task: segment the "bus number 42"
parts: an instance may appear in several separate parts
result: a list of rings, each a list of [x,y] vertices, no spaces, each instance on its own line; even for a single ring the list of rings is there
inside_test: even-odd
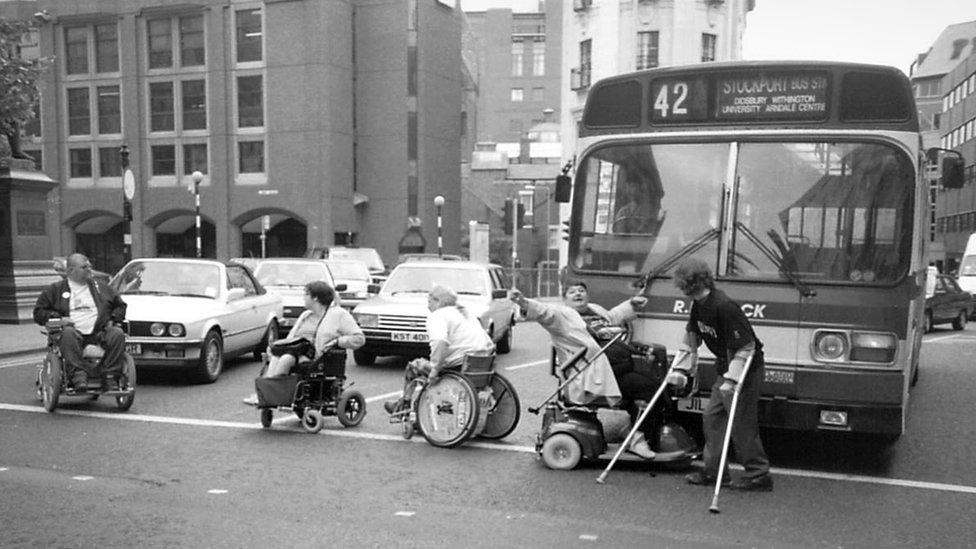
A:
[[[685,82],[675,82],[670,89],[674,97],[674,103],[670,104],[669,89],[667,85],[661,87],[654,102],[654,110],[659,111],[661,118],[666,118],[670,115],[684,115],[688,113],[687,109],[684,105],[688,94],[688,84]]]

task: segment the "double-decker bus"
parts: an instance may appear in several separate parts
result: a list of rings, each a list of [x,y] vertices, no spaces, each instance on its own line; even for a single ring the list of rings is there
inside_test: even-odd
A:
[[[594,301],[615,304],[635,292],[635,280],[649,296],[649,304],[633,326],[637,341],[663,343],[674,349],[681,340],[691,304],[672,284],[672,271],[683,258],[698,257],[713,266],[716,283],[741,305],[764,345],[766,363],[760,408],[762,426],[803,430],[835,430],[877,435],[892,440],[904,432],[910,387],[917,379],[925,285],[928,184],[923,177],[929,157],[922,151],[916,108],[909,79],[895,68],[871,65],[827,62],[733,62],[647,70],[603,79],[590,89],[581,121],[574,177],[557,180],[557,197],[572,193],[567,277],[586,280]],[[715,376],[707,350],[702,348],[698,385],[707,390]],[[702,411],[703,394],[679,402],[683,412]],[[946,173],[956,173],[957,162],[945,157]]]

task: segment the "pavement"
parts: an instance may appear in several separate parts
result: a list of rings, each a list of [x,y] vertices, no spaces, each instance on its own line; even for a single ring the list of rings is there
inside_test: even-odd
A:
[[[34,354],[45,351],[46,346],[46,338],[41,332],[42,328],[35,324],[0,324],[0,360],[27,354]]]

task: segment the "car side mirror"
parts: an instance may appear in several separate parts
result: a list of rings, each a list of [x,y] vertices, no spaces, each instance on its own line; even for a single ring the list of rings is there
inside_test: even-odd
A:
[[[245,297],[246,293],[243,288],[231,288],[228,292],[227,302],[239,300]]]
[[[507,299],[507,294],[508,290],[502,289],[493,289],[491,295],[492,299]]]
[[[334,289],[337,292],[341,292],[346,291],[348,286],[347,285],[347,284],[342,283],[344,284],[337,284]]]
[[[371,294],[377,294],[379,293],[381,289],[381,285],[377,284],[368,284],[367,287],[367,292]]]

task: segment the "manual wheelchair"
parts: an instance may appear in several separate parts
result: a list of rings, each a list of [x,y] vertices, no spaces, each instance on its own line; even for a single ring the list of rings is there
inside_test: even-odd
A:
[[[345,379],[346,350],[333,346],[313,360],[315,346],[305,338],[294,341],[282,341],[272,344],[272,352],[277,353],[286,352],[300,358],[288,375],[268,377],[263,377],[271,361],[266,357],[259,377],[254,380],[258,399],[256,405],[260,411],[261,427],[271,428],[274,409],[293,412],[300,418],[303,428],[310,433],[316,433],[324,428],[324,416],[335,416],[344,427],[358,426],[366,415],[366,400],[359,391],[345,389]]]
[[[495,354],[485,355],[466,355],[460,370],[445,370],[431,383],[425,375],[414,379],[407,388],[405,395],[408,399],[406,406],[401,405],[390,417],[390,423],[400,423],[403,437],[409,440],[418,428],[429,443],[438,447],[453,448],[474,437],[490,439],[501,439],[509,435],[517,426],[521,413],[519,397],[512,383],[502,375],[494,371]]]
[[[57,407],[61,396],[85,396],[94,401],[103,395],[114,397],[118,410],[128,411],[134,402],[136,381],[136,370],[134,361],[128,353],[123,353],[124,361],[123,370],[117,381],[117,388],[108,390],[103,387],[100,375],[90,376],[88,386],[84,388],[76,388],[69,385],[59,345],[63,330],[62,318],[52,318],[46,322],[45,329],[41,331],[47,337],[47,353],[42,363],[38,367],[35,385],[38,398],[42,399],[43,407],[49,412],[53,412]],[[87,372],[100,372],[100,362],[105,352],[100,346],[91,344],[84,347],[83,354]],[[128,334],[127,324],[123,322],[122,329]]]

